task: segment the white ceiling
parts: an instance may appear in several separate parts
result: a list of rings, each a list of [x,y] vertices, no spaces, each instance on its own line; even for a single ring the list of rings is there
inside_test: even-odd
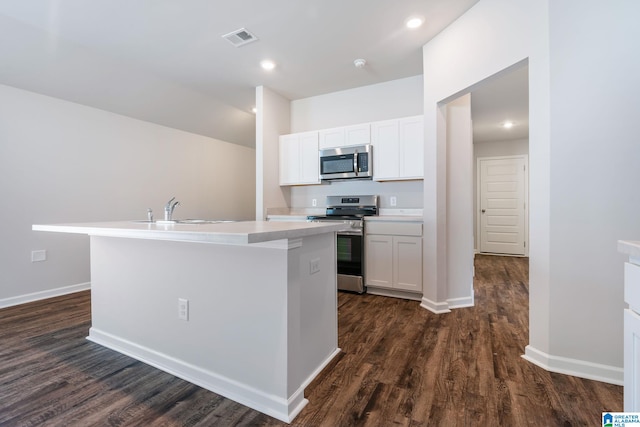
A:
[[[422,74],[422,46],[479,0],[248,0],[235,2],[218,0],[30,0],[26,1],[0,0],[0,83],[248,146],[255,144],[255,117],[250,111],[254,104],[256,86],[264,85],[292,100]],[[220,36],[243,27],[257,35],[259,41],[237,48]],[[425,24],[416,31],[404,28],[405,20],[414,14],[426,18]],[[277,62],[276,70],[267,73],[258,66],[265,57]],[[355,58],[366,58],[367,64],[362,70],[353,66]]]
[[[528,66],[522,66],[513,70],[506,71],[477,85],[471,92],[471,107],[473,123],[473,143],[522,139],[528,139],[529,125],[528,102]],[[508,121],[513,122],[513,127],[507,130],[501,125]]]

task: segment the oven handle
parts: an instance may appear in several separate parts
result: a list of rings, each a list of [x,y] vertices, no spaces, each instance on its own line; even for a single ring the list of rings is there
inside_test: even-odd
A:
[[[336,233],[337,235],[356,236],[361,236],[364,234],[360,231],[337,231]]]

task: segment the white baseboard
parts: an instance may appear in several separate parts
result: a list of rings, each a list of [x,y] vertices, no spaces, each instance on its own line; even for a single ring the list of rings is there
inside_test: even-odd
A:
[[[31,302],[69,294],[90,289],[90,282],[82,283],[43,291],[1,299],[0,300],[0,308],[4,308],[14,306]]]
[[[462,308],[473,307],[474,305],[474,296],[473,292],[470,296],[466,297],[457,298],[449,299],[447,301],[449,308],[453,309]]]
[[[522,358],[548,371],[593,380],[619,385],[623,385],[623,368],[608,365],[604,365],[581,360],[550,355],[527,345],[525,348],[525,353]]]
[[[439,302],[437,303],[423,296],[421,302],[420,306],[436,314],[440,314],[449,313],[450,311],[448,302]]]
[[[472,295],[465,297],[448,299],[446,302],[439,302],[437,303],[423,296],[421,300],[421,307],[426,309],[434,313],[438,314],[449,313],[453,309],[465,308],[474,306],[474,295]]]
[[[135,359],[237,402],[266,414],[289,424],[307,404],[308,400],[304,398],[304,387],[340,352],[340,348],[331,353],[320,365],[316,371],[288,398],[280,397],[257,389],[251,386],[167,355],[91,327],[87,339]]]
[[[366,292],[366,293],[376,295],[405,299],[418,301],[422,301],[422,294],[420,293],[409,292],[400,290],[387,289],[383,288],[379,288],[368,286]]]

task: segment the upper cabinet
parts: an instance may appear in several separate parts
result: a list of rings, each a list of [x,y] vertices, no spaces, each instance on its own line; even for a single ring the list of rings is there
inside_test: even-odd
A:
[[[319,150],[338,147],[369,144],[373,144],[373,180],[381,181],[423,179],[423,166],[424,140],[423,115],[362,124],[280,136],[280,185],[298,185],[319,184]]]
[[[423,179],[424,128],[423,115],[371,123],[371,142],[373,146],[374,174],[374,180],[380,181],[393,180]]]
[[[280,136],[279,145],[279,161],[280,159],[279,171],[280,185],[296,185],[319,184],[318,131],[312,131]]]
[[[338,147],[345,146],[369,144],[371,141],[371,129],[369,123],[322,130],[319,131],[319,149],[333,148]]]

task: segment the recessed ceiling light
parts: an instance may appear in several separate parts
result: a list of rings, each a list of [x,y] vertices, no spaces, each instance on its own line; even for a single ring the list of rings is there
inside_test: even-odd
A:
[[[266,70],[272,70],[274,69],[276,65],[273,61],[269,60],[264,60],[260,62],[261,67]]]
[[[363,68],[366,64],[366,60],[361,58],[354,60],[354,66],[357,68]]]
[[[257,113],[257,109],[255,106],[251,108],[252,113],[255,114]]]
[[[423,24],[424,20],[422,17],[414,16],[409,18],[408,18],[405,23],[408,29],[415,29],[419,27]]]
[[[514,123],[510,121],[505,121],[502,125],[503,128],[508,129],[512,128],[514,125]]]

